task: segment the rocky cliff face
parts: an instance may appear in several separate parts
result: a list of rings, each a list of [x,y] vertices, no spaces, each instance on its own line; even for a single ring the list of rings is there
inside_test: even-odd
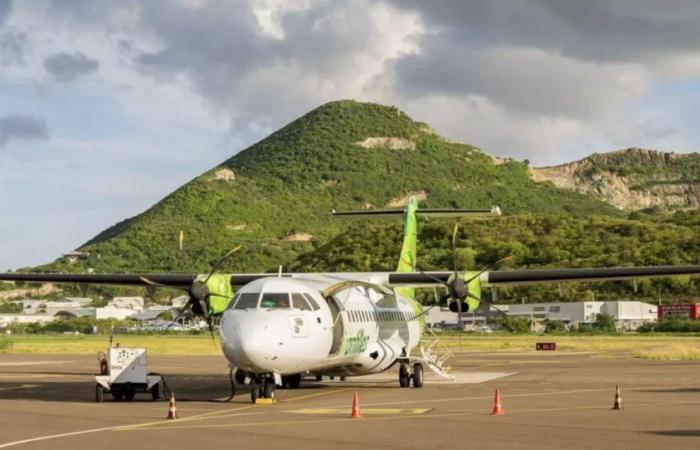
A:
[[[674,209],[700,208],[700,153],[678,154],[635,148],[630,148],[606,154],[594,154],[584,159],[562,165],[529,169],[533,180],[538,182],[549,181],[558,187],[594,196],[621,209],[634,210],[655,207]]]

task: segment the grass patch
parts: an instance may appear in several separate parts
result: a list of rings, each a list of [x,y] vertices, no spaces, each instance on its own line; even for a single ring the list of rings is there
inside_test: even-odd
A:
[[[218,338],[213,342],[209,335],[194,336],[118,335],[114,335],[114,344],[118,343],[123,347],[146,347],[150,355],[221,355],[221,351]],[[13,337],[12,349],[6,350],[12,353],[47,354],[88,354],[106,350],[109,344],[109,337],[104,335],[89,336],[44,335],[23,335]]]
[[[690,343],[684,344],[680,343],[676,343],[671,345],[663,347],[650,349],[636,352],[633,356],[644,359],[663,361],[680,361],[700,360],[700,346],[696,343]]]
[[[452,351],[460,351],[460,342],[462,352],[517,352],[530,351],[535,352],[535,343],[540,342],[556,342],[558,351],[615,353],[641,357],[662,352],[666,349],[679,348],[693,348],[698,349],[700,345],[700,336],[654,335],[573,335],[509,335],[491,334],[489,335],[464,335],[461,339],[453,335],[440,337],[441,341]]]
[[[515,335],[494,333],[486,335],[464,335],[461,339],[456,335],[440,336],[441,342],[454,352],[503,352],[507,353],[535,352],[535,342],[557,342],[557,351],[574,352],[597,352],[655,360],[689,360],[700,359],[700,336],[654,335],[574,335]],[[5,344],[4,349],[2,341],[9,342],[8,338],[0,337],[0,351],[15,353],[48,354],[89,354],[104,350],[109,344],[109,336],[101,335],[94,336],[50,335],[14,335],[10,344]],[[167,336],[159,335],[116,335],[113,342],[125,347],[147,347],[150,355],[221,355],[218,337],[214,343],[208,335]]]

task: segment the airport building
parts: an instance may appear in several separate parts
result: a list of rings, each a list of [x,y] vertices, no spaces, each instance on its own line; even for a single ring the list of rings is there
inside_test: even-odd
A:
[[[634,330],[644,323],[657,320],[657,305],[636,301],[586,301],[584,302],[568,302],[497,305],[498,309],[507,315],[528,318],[535,324],[535,328],[547,319],[561,321],[568,325],[591,323],[595,322],[597,314],[607,314],[612,316],[616,322],[618,329]],[[462,320],[467,330],[477,330],[484,327],[489,317],[500,314],[495,308],[489,308],[483,305],[476,312],[463,314]],[[433,307],[426,314],[426,325],[431,326],[453,327],[457,325],[457,315],[446,308]]]

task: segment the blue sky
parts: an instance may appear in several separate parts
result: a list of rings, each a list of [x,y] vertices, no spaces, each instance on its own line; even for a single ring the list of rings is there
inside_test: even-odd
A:
[[[47,262],[85,242],[106,227],[144,210],[180,185],[326,100],[348,98],[396,105],[416,119],[430,123],[443,136],[477,145],[493,155],[527,158],[537,165],[555,164],[606,151],[633,146],[681,152],[696,151],[700,140],[700,4],[694,1],[604,0],[472,0],[463,2],[383,1],[179,0],[156,2],[93,0],[40,0],[29,2],[0,0],[0,187],[0,271]]]

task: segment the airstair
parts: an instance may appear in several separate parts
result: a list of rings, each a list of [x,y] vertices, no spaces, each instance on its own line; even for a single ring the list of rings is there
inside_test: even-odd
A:
[[[449,374],[450,367],[445,365],[446,361],[454,355],[432,330],[426,327],[424,336],[420,343],[419,347],[423,362],[435,373],[442,378],[451,380],[455,377]]]

